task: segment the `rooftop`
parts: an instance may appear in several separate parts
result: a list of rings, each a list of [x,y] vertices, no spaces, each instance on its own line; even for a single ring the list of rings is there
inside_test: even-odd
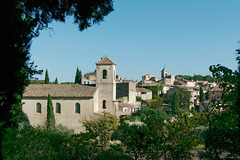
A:
[[[136,92],[153,92],[151,90],[144,88],[140,88],[136,87]]]
[[[162,71],[167,71],[166,67],[164,67]]]
[[[100,61],[96,62],[96,65],[117,65],[112,61],[106,56],[107,57],[102,57]]]
[[[49,95],[50,93],[51,97],[58,97],[67,98],[65,97],[72,98],[80,98],[84,97],[86,98],[93,97],[97,89],[96,87],[84,86],[85,85],[75,84],[30,84],[30,85],[26,87],[23,96],[24,98],[31,97],[48,97],[48,93]]]

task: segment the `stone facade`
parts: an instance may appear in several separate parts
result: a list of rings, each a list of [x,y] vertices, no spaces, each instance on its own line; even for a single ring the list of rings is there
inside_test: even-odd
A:
[[[96,63],[96,86],[99,90],[98,103],[98,108],[100,112],[101,112],[105,111],[109,113],[114,114],[116,113],[116,109],[113,102],[116,101],[116,64],[106,57],[103,57],[100,61]]]
[[[89,118],[94,115],[97,111],[98,92],[96,87],[90,87],[82,86],[78,84],[43,84],[45,85],[37,84],[32,84],[27,87],[23,97],[22,104],[23,102],[22,109],[23,111],[29,119],[30,125],[35,126],[44,126],[46,122],[47,118],[47,99],[49,93],[52,97],[52,102],[54,110],[56,125],[61,124],[75,130],[75,132],[80,132],[84,131],[84,127],[79,122],[85,118]],[[75,92],[85,92],[83,90],[86,92],[81,95],[79,94],[75,94]],[[60,106],[60,110],[57,110],[56,107],[58,105]],[[80,109],[79,112],[76,109],[78,105]],[[61,90],[65,93],[60,93],[59,90]],[[40,106],[40,111],[39,109]]]
[[[123,80],[119,83],[117,89],[116,74],[116,64],[107,57],[102,57],[102,59],[96,63],[96,71],[84,75],[83,85],[75,84],[31,84],[27,86],[23,95],[22,104],[23,102],[22,109],[23,111],[29,119],[30,125],[35,126],[44,126],[46,122],[47,116],[47,99],[49,93],[51,96],[55,115],[56,125],[61,124],[68,127],[68,128],[73,129],[77,133],[86,131],[81,122],[82,120],[101,115],[105,112],[107,112],[117,116],[117,117],[121,116],[128,115],[139,110],[140,108],[140,104],[136,102],[136,84],[132,81]]]
[[[143,100],[147,100],[152,99],[152,91],[145,88],[136,88],[137,96],[139,97]]]

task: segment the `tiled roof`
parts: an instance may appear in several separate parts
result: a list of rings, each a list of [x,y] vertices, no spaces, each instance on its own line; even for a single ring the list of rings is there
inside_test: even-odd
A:
[[[153,92],[151,90],[144,88],[140,88],[136,87],[136,92]]]
[[[102,57],[100,61],[96,62],[97,65],[117,65],[107,57]]]
[[[85,86],[77,84],[30,84],[30,85],[26,87],[24,92],[23,97],[47,97],[49,93],[51,96],[52,97],[67,97],[71,98],[88,97],[93,97],[96,91],[96,87]]]
[[[125,108],[137,108],[137,107],[131,104],[125,103],[119,103],[119,110],[122,111],[124,107]]]

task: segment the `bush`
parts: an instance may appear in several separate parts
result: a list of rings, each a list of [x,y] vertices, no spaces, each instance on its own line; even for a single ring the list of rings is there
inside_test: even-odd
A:
[[[36,128],[27,127],[19,131],[18,129],[14,128],[8,128],[3,138],[2,147],[3,158],[6,159],[55,159],[59,157],[59,152],[60,152],[64,151],[62,145],[65,141],[63,137],[51,131],[47,131],[41,128],[40,127]]]

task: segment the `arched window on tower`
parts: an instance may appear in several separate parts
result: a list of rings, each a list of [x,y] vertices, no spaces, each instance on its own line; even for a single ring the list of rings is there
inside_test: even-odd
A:
[[[103,70],[103,79],[107,79],[107,70]]]
[[[103,100],[103,109],[106,109],[106,100]]]
[[[61,111],[61,107],[60,103],[56,103],[56,113],[59,113],[60,115]]]

